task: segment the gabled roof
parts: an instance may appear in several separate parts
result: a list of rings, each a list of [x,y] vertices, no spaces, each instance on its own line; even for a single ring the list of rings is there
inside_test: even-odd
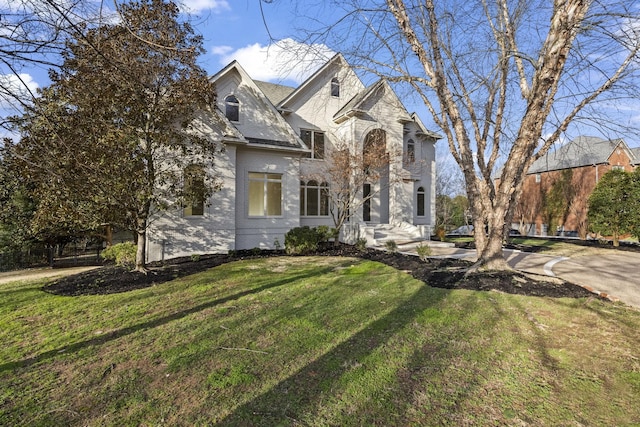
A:
[[[284,108],[290,102],[299,94],[305,91],[306,88],[310,86],[315,79],[325,71],[336,63],[340,63],[344,66],[348,65],[344,57],[341,53],[337,53],[319,69],[309,77],[300,85],[296,88],[287,96],[279,102],[276,106],[279,108]]]
[[[585,136],[581,136],[552,152],[550,152],[533,163],[528,172],[529,174],[556,170],[567,169],[591,165],[602,164],[608,163],[610,157],[618,146],[622,145],[624,149],[626,149],[634,161],[633,157],[634,155],[622,139],[607,140],[597,137]]]
[[[361,91],[343,106],[333,117],[335,122],[339,123],[351,117],[365,112],[364,104],[372,97],[376,95],[381,91],[388,90],[396,99],[406,115],[397,119],[404,122],[410,122],[414,120],[408,113],[399,99],[393,90],[385,79],[380,79],[377,82]]]
[[[335,121],[338,121],[344,117],[352,115],[361,111],[359,107],[363,104],[364,101],[383,87],[384,80],[380,79],[374,84],[370,86],[364,90],[360,92],[344,105],[333,117]]]
[[[443,136],[427,129],[417,114],[418,113],[412,112],[410,115],[411,119],[415,122],[419,129],[420,129],[421,133],[428,137],[433,138],[437,140],[443,138]]]
[[[274,104],[268,98],[263,91],[236,60],[234,60],[209,79],[214,82],[231,72],[235,71],[240,75],[242,82],[249,86],[262,103],[272,114],[276,122],[272,123],[268,128],[269,132],[276,137],[266,138],[261,134],[255,135],[242,133],[233,123],[226,121],[236,130],[236,134],[242,135],[242,142],[247,141],[250,145],[265,146],[269,148],[276,148],[280,149],[284,148],[293,149],[297,151],[308,151],[309,149],[275,108]],[[237,139],[234,134],[232,138]]]

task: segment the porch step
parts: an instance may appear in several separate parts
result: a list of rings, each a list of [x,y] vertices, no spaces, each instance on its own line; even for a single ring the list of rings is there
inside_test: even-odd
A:
[[[411,250],[421,243],[426,241],[430,246],[437,247],[453,247],[451,243],[435,241],[430,241],[429,236],[423,237],[420,229],[414,225],[406,223],[399,224],[380,224],[373,226],[373,240],[368,242],[370,246],[383,246],[385,242],[394,240],[401,250]]]

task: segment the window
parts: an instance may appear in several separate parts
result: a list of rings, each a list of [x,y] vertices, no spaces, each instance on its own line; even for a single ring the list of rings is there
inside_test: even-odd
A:
[[[239,113],[240,105],[238,99],[234,95],[230,95],[225,98],[225,115],[230,121],[239,122]]]
[[[324,182],[319,184],[317,181],[312,180],[307,182],[301,181],[300,194],[300,216],[329,216],[329,203],[328,184]]]
[[[425,214],[426,208],[425,210],[426,204],[425,191],[423,187],[419,187],[417,191],[417,216],[423,217]]]
[[[204,168],[200,165],[190,165],[185,169],[184,178],[184,189],[186,205],[184,209],[184,216],[200,216],[204,215],[205,190],[204,175]]]
[[[320,159],[324,159],[325,145],[324,133],[316,131],[305,130],[301,130],[300,136],[302,140],[311,150],[311,152],[308,156],[309,158]]]
[[[415,162],[415,143],[411,138],[407,143],[406,163],[410,164]]]
[[[536,183],[540,183],[541,181],[541,176],[538,172],[538,174],[535,174],[535,181]]]
[[[613,165],[612,168],[612,170],[616,170],[625,171],[624,166],[618,165]]]
[[[331,96],[335,97],[339,97],[340,95],[340,85],[339,81],[337,77],[333,77],[331,81]]]
[[[282,174],[263,173],[249,172],[249,192],[248,215],[251,217],[259,217],[282,216]]]
[[[386,166],[388,159],[386,151],[386,132],[381,129],[374,129],[365,136],[363,144],[363,167],[366,174],[369,175],[370,169],[382,166]]]

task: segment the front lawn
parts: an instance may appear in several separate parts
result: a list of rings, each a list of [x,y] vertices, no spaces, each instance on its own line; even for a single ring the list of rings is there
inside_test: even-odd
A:
[[[575,299],[530,297],[500,293],[431,288],[407,274],[374,261],[340,257],[277,257],[238,261],[151,287],[118,294],[65,297],[42,292],[43,282],[16,282],[0,285],[0,425],[48,426],[53,425],[266,425],[628,425],[640,423],[640,311],[592,298]]]

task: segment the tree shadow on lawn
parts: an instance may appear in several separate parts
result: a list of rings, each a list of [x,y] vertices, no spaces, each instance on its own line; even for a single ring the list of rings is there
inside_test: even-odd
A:
[[[449,291],[422,286],[402,304],[331,350],[263,393],[241,404],[215,425],[309,425],[315,420],[324,425],[420,425],[431,422],[461,425],[473,419],[473,415],[466,412],[463,401],[477,398],[477,390],[485,386],[495,369],[501,369],[500,359],[508,357],[506,353],[494,354],[494,348],[502,346],[494,341],[501,339],[494,331],[514,316],[512,312],[506,312],[484,295],[470,293],[456,300],[459,307],[454,311],[441,312],[437,306],[449,296]],[[539,346],[538,352],[543,364],[552,368],[556,361],[548,355],[545,342],[532,323],[528,331],[514,327],[506,334],[517,334],[517,341],[524,339],[533,347]],[[370,357],[390,345],[415,348],[407,352],[406,359],[385,364],[384,355]],[[418,338],[421,342],[389,342],[413,325],[420,330],[428,329],[427,334]],[[482,327],[478,326],[478,319],[469,319],[479,303],[492,305],[494,311],[483,309]],[[365,384],[355,392],[353,381],[363,380]],[[524,314],[525,309],[517,304],[513,307]],[[467,341],[468,337],[473,337],[472,344]],[[533,330],[533,338],[528,338]]]
[[[301,274],[281,280],[266,284],[262,286],[217,299],[159,318],[140,323],[104,334],[93,338],[44,352],[40,354],[18,361],[6,363],[0,365],[0,372],[26,367],[63,354],[73,353],[88,347],[101,345],[137,332],[154,328],[164,325],[175,320],[181,319],[189,315],[253,294],[257,294],[269,289],[283,286],[289,283],[314,277],[318,274],[327,274],[332,271],[332,267],[326,267],[319,270],[314,270],[313,273]]]
[[[306,425],[310,420],[314,419],[326,404],[335,404],[345,385],[345,376],[354,369],[373,370],[384,368],[379,361],[377,366],[367,366],[367,358],[378,349],[384,347],[391,338],[408,325],[415,321],[416,317],[426,309],[434,306],[448,295],[448,291],[438,290],[422,285],[411,297],[391,311],[314,361],[262,394],[236,407],[233,412],[217,423],[217,425],[286,425],[290,423]],[[359,422],[368,424],[364,413]],[[367,415],[376,415],[374,410]],[[352,415],[343,415],[353,420]],[[347,419],[338,415],[336,419]],[[332,426],[334,421],[328,421]],[[379,385],[384,388],[383,382]]]

